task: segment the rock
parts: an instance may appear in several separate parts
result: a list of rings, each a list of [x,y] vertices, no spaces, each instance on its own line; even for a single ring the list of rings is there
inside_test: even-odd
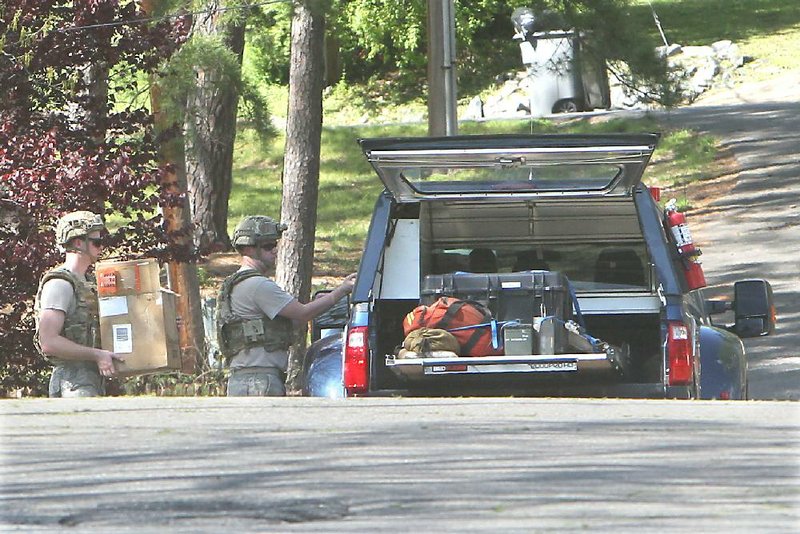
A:
[[[680,53],[682,49],[681,45],[677,44],[672,44],[666,47],[662,46],[657,48],[656,50],[659,57],[670,57]]]
[[[680,57],[684,59],[689,58],[699,57],[706,58],[714,58],[715,53],[712,47],[708,46],[684,46],[681,50]]]
[[[737,45],[728,40],[714,42],[711,46],[715,53],[719,63],[723,64],[727,63],[730,68],[737,68],[742,66],[745,62],[745,58],[741,53]]]
[[[482,99],[478,96],[474,96],[470,101],[463,115],[462,119],[472,120],[479,119],[484,117],[484,105]]]

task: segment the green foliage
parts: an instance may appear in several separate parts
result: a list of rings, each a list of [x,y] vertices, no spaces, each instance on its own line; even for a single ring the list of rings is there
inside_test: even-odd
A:
[[[187,97],[194,89],[196,85],[196,73],[205,69],[212,71],[216,77],[215,81],[219,86],[240,85],[240,69],[238,58],[218,37],[194,34],[172,57],[164,69],[159,85],[161,89],[162,105],[162,110],[171,122],[182,124],[186,112],[194,112],[185,108]]]
[[[198,283],[201,288],[206,288],[213,287],[217,284],[212,278],[208,271],[204,267],[200,266],[197,270],[198,278]]]
[[[288,84],[288,79],[291,35],[290,37],[291,5],[287,3],[276,3],[258,7],[253,10],[248,21],[248,30],[246,34],[246,50],[244,58],[245,69],[249,66],[253,71],[258,73],[259,78],[269,83]]]
[[[460,93],[475,95],[508,71],[522,69],[519,47],[513,39],[514,32],[510,18],[515,7],[529,6],[540,12],[546,9],[561,12],[570,27],[578,28],[592,37],[583,43],[584,54],[625,63],[630,68],[623,71],[631,86],[643,91],[651,99],[670,105],[676,100],[675,81],[668,79],[665,62],[655,57],[654,48],[661,44],[651,20],[642,16],[648,8],[632,5],[632,0],[516,0],[509,2],[497,0],[455,1],[457,67]],[[339,72],[328,72],[330,80],[342,79],[347,84],[367,84],[370,99],[380,96],[392,102],[414,100],[423,94],[427,70],[427,0],[332,0],[326,16],[328,48],[338,48],[338,60],[331,63],[328,68],[339,68]],[[245,63],[269,83],[288,83],[290,7],[282,4],[271,4],[261,7],[249,26]]]
[[[172,123],[183,124],[186,114],[195,114],[197,110],[186,108],[187,98],[195,90],[197,74],[202,73],[218,87],[236,87],[240,97],[239,116],[250,123],[264,143],[276,134],[272,124],[268,100],[259,89],[259,76],[253,68],[245,73],[237,55],[227,44],[223,35],[195,31],[188,40],[163,68],[159,82],[162,111]],[[246,24],[245,19],[257,28],[262,15],[259,11],[246,7],[234,9],[238,5],[250,6],[246,1],[238,2],[230,0],[224,3],[226,9],[219,14],[218,28],[229,24]],[[195,1],[195,9],[202,13],[207,7],[208,1]],[[191,128],[193,121],[186,121],[187,127]],[[284,9],[289,9],[285,4],[276,4]],[[260,32],[249,32],[259,36]]]
[[[242,119],[247,120],[253,128],[261,141],[264,145],[270,141],[277,133],[272,121],[271,110],[268,98],[259,91],[258,83],[248,76],[243,76],[241,80],[239,115]]]
[[[122,257],[154,256],[162,260],[189,259],[191,254],[173,239],[156,213],[159,207],[174,206],[183,199],[161,186],[170,170],[159,164],[152,117],[146,109],[119,105],[118,97],[129,94],[137,77],[113,75],[124,72],[154,73],[184,40],[188,29],[180,20],[142,24],[138,5],[131,1],[99,0],[89,3],[66,3],[56,0],[6,0],[0,12],[0,84],[5,92],[0,111],[0,287],[0,390],[23,388],[34,395],[46,393],[47,365],[34,346],[34,322],[33,301],[41,275],[64,258],[55,245],[52,224],[63,213],[83,208],[117,218],[118,223],[106,246]]]
[[[394,0],[376,0],[357,2],[345,0],[338,0],[333,3],[331,27],[338,37],[343,51],[358,51],[356,57],[345,55],[345,72],[357,76],[357,62],[364,60],[393,69],[404,70],[424,64],[426,44],[426,24],[427,2],[423,0],[411,0],[404,2],[398,2]]]

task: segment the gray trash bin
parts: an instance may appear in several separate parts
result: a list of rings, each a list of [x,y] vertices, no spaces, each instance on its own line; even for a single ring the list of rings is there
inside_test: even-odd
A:
[[[531,116],[538,117],[561,112],[589,111],[593,109],[610,107],[610,91],[605,60],[601,58],[594,58],[582,53],[581,45],[588,37],[573,30],[551,29],[536,31],[537,23],[534,15],[528,10],[524,10],[519,17],[517,11],[512,18],[518,33],[513,37],[519,41],[523,62],[527,68],[530,79],[529,91]]]

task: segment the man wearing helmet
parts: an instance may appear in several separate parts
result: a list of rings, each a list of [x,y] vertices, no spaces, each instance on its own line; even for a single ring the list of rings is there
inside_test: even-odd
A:
[[[114,359],[123,359],[119,355],[99,348],[99,325],[97,296],[94,284],[85,275],[90,266],[97,262],[102,251],[102,234],[106,229],[100,216],[88,211],[77,211],[63,216],[57,221],[56,234],[58,245],[65,250],[65,262],[44,275],[40,283],[35,303],[37,334],[36,338],[41,352],[54,366],[49,387],[49,397],[82,397],[104,395],[104,377],[115,375]]]
[[[228,396],[285,396],[285,374],[288,363],[288,349],[291,342],[292,322],[306,322],[331,308],[340,299],[352,291],[356,274],[350,275],[333,291],[306,304],[302,304],[265,275],[276,259],[278,241],[286,226],[266,216],[250,216],[244,218],[235,229],[232,242],[241,257],[241,268],[224,281],[217,300],[217,334],[222,352],[229,359],[231,372],[228,383]]]

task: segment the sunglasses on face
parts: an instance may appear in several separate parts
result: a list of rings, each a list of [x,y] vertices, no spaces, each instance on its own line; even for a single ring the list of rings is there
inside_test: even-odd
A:
[[[264,243],[259,247],[263,249],[269,251],[274,249],[277,248],[278,244],[277,242],[272,242],[268,243]]]
[[[88,243],[89,242],[96,247],[102,247],[103,245],[103,239],[101,238],[87,238]]]

